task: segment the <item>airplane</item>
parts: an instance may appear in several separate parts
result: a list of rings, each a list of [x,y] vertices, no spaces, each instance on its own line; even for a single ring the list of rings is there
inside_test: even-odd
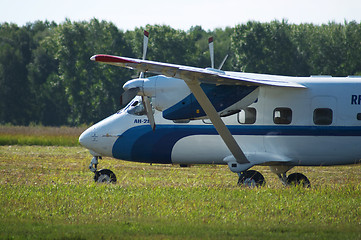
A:
[[[238,174],[238,185],[253,187],[263,186],[265,182],[264,176],[258,171],[249,169],[257,165],[268,166],[278,177],[284,186],[295,185],[310,187],[310,180],[303,173],[293,173],[287,176],[287,172],[295,166],[321,166],[344,165],[360,163],[361,151],[361,77],[350,76],[346,77],[317,76],[299,77],[225,71],[221,70],[224,60],[219,68],[214,68],[213,38],[208,39],[211,56],[211,68],[200,68],[145,60],[148,42],[149,33],[144,30],[143,49],[143,58],[139,59],[102,54],[91,56],[92,61],[138,70],[140,74],[138,78],[127,81],[123,87],[125,91],[121,96],[121,101],[124,107],[116,113],[88,128],[79,137],[80,144],[89,150],[93,157],[89,166],[96,182],[116,182],[116,175],[109,169],[97,170],[99,159],[105,156],[128,161],[156,164],[178,164],[183,167],[195,164],[208,164],[227,165],[231,171]],[[150,77],[143,77],[146,72],[158,74]]]

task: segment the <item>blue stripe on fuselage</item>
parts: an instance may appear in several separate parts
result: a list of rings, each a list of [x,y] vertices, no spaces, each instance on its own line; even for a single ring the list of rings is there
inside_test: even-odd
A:
[[[114,157],[120,159],[139,162],[154,163],[171,163],[171,152],[176,142],[185,137],[193,135],[217,135],[215,128],[211,125],[157,125],[157,129],[153,132],[149,125],[143,125],[128,129],[127,131],[120,135],[114,144],[112,151]],[[353,127],[338,127],[329,126],[325,127],[317,126],[254,126],[244,125],[238,126],[234,125],[228,127],[233,135],[268,136],[361,136],[361,127],[357,126]]]
[[[187,126],[165,125],[157,125],[157,129],[153,132],[149,125],[143,125],[131,128],[124,133],[118,138],[113,147],[113,156],[120,159],[134,161],[152,163],[171,163],[171,152],[174,145],[178,140],[186,136],[202,134],[203,135],[216,135],[217,133],[213,126]]]

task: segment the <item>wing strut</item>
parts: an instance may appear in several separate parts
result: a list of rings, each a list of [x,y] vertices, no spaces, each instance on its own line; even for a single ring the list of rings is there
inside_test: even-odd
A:
[[[203,109],[207,115],[210,119],[217,131],[239,164],[249,163],[249,162],[241,149],[234,138],[231,133],[222,120],[218,114],[214,107],[201,87],[199,82],[196,80],[191,80],[193,81],[185,80],[186,83]]]

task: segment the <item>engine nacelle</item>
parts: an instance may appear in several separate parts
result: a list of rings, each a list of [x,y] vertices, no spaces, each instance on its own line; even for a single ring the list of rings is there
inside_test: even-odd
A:
[[[152,98],[152,104],[155,109],[163,112],[163,117],[170,120],[188,120],[205,118],[206,114],[205,113],[184,81],[180,79],[168,77],[161,75],[146,78],[136,79],[127,82],[123,87],[126,90],[133,88],[139,88],[138,95],[147,96]],[[202,88],[214,106],[220,116],[227,116],[239,112],[241,108],[245,107],[256,101],[258,97],[258,86],[226,85],[201,84]]]
[[[123,85],[124,90],[128,90],[134,88],[139,88],[139,91],[137,95],[143,96],[147,96],[152,98],[152,104],[155,109],[159,111],[163,111],[167,109],[176,104],[186,97],[191,94],[190,90],[183,80],[175,78],[167,77],[162,75],[158,75],[147,78],[134,79],[127,82]]]

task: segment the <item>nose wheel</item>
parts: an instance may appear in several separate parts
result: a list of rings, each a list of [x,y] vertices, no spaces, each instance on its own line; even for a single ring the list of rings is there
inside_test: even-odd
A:
[[[94,174],[94,181],[98,183],[116,183],[117,179],[116,176],[111,170],[107,169],[102,169],[98,171],[97,170],[98,162],[98,158],[103,159],[99,156],[94,156],[91,161],[90,165],[89,166],[89,170],[93,172]]]
[[[116,176],[111,170],[107,169],[101,169],[103,170],[96,171],[94,177],[94,181],[98,183],[116,183],[117,179]]]

